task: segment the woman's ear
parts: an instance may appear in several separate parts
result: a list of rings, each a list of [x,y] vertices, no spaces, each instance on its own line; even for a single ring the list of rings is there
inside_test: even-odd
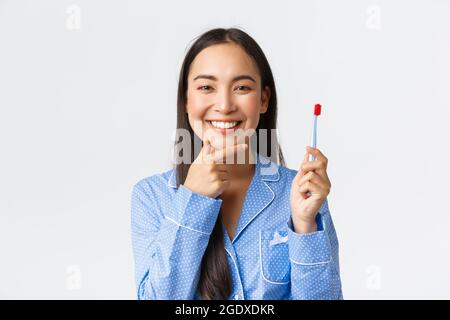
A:
[[[270,88],[267,86],[262,90],[261,99],[261,110],[260,112],[261,114],[266,113],[266,112],[268,108],[271,92]]]

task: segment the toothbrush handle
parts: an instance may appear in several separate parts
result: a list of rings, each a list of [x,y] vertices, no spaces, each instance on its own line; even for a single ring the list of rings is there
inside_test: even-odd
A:
[[[317,117],[315,114],[313,117],[313,127],[311,139],[311,147],[316,148],[317,146]],[[315,160],[315,158],[314,156],[310,154],[309,157],[309,161],[311,161]]]

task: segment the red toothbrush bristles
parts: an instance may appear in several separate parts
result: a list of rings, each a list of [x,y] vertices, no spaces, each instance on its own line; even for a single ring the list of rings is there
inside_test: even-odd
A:
[[[320,104],[316,104],[314,108],[314,115],[319,116],[321,113],[321,106]]]

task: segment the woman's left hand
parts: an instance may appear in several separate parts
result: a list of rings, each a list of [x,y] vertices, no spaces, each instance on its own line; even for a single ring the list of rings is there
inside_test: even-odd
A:
[[[306,153],[300,169],[294,178],[291,187],[290,202],[292,213],[293,226],[296,233],[307,233],[316,231],[317,227],[315,219],[321,206],[330,192],[331,184],[326,171],[327,169],[328,160],[318,149],[307,146],[307,153]],[[312,161],[308,161],[309,154],[312,154],[316,159]],[[308,192],[312,193],[308,196]]]

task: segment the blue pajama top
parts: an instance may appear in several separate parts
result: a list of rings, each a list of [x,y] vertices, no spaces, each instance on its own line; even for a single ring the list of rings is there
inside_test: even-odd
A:
[[[293,229],[290,204],[290,188],[297,171],[281,166],[258,154],[256,158],[255,172],[246,194],[233,240],[231,241],[223,225],[224,245],[232,281],[232,291],[228,299],[343,299],[340,277],[337,237],[326,199],[321,207],[316,218],[318,231],[306,234],[296,234]],[[182,184],[177,188],[175,168],[143,179],[133,186],[131,201],[131,226],[137,295],[137,299],[200,299],[197,289],[202,258],[206,249],[222,203],[221,198],[213,198],[191,191]]]

